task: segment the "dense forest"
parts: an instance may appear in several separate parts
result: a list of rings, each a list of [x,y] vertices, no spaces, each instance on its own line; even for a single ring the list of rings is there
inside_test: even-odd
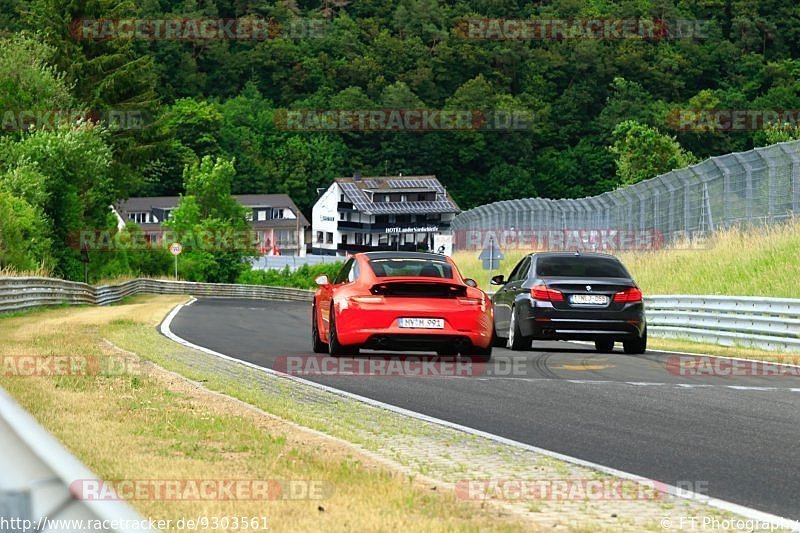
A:
[[[107,206],[128,196],[185,194],[188,182],[202,183],[202,168],[219,165],[226,177],[222,186],[234,193],[286,192],[306,211],[315,199],[316,190],[338,175],[437,174],[463,209],[502,199],[536,196],[558,198],[592,195],[715,155],[796,137],[795,126],[730,131],[675,126],[680,110],[800,110],[800,5],[791,0],[598,1],[438,0],[286,0],[275,2],[223,1],[0,0],[0,239],[0,267],[34,268],[43,265],[60,275],[80,278],[78,251],[62,245],[77,228],[114,227]],[[391,131],[286,127],[286,114],[298,110],[467,110],[489,117],[505,112],[527,117],[523,127]],[[535,39],[503,39],[494,34],[472,32],[470,20],[493,19],[642,19],[658,21],[655,35],[605,39],[574,31]],[[119,19],[239,19],[269,21],[267,34],[249,38],[125,38]],[[131,259],[117,270],[162,269],[165,259]],[[117,20],[108,26],[88,24],[99,19]]]

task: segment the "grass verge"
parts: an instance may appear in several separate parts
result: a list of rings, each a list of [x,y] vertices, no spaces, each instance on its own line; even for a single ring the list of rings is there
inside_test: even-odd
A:
[[[800,352],[795,354],[771,351],[739,346],[722,346],[697,342],[681,339],[667,339],[648,337],[648,350],[683,352],[699,354],[733,357],[796,365],[800,364]]]
[[[130,502],[146,517],[176,520],[189,517],[266,517],[270,530],[285,531],[493,530],[502,531],[530,530],[532,525],[494,509],[456,500],[452,493],[433,491],[360,455],[352,448],[278,420],[235,407],[234,402],[199,389],[148,364],[132,375],[28,378],[0,376],[0,385],[95,473],[106,480],[319,480],[333,487],[333,495],[323,500],[261,501],[183,501],[150,499]],[[186,297],[178,296],[134,297],[125,305],[36,311],[0,320],[0,355],[80,355],[101,358],[119,357],[119,352],[104,339],[178,371],[180,366],[171,359],[177,347],[154,330],[167,311]],[[265,394],[230,379],[218,378],[216,384],[194,371],[194,375],[212,389],[228,392],[262,407],[269,407]],[[272,396],[273,412],[285,412],[292,399]],[[242,531],[218,527],[217,531]],[[303,420],[302,412],[293,418]]]

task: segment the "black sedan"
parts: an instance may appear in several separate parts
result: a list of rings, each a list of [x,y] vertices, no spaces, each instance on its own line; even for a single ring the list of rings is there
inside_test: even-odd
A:
[[[506,281],[503,275],[493,276],[491,283],[502,287],[493,295],[495,326],[495,337],[500,344],[504,341],[511,350],[531,349],[532,340],[593,340],[597,351],[610,352],[618,340],[622,342],[626,354],[641,354],[646,351],[647,330],[642,293],[623,264],[614,256],[599,253],[563,252],[544,252],[527,255],[516,265]]]

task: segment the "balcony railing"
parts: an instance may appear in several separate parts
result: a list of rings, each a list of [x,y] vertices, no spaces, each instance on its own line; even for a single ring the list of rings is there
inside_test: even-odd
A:
[[[375,251],[416,251],[418,248],[416,244],[402,244],[398,246],[397,244],[391,245],[362,245],[351,243],[339,243],[337,246],[337,250],[353,253]]]
[[[339,220],[337,225],[337,229],[342,230],[361,230],[366,232],[379,233],[387,233],[387,228],[418,228],[418,232],[426,232],[431,230],[428,228],[436,228],[436,231],[448,230],[449,225],[439,221],[423,222],[401,222],[388,224],[384,223],[373,223],[346,221]]]

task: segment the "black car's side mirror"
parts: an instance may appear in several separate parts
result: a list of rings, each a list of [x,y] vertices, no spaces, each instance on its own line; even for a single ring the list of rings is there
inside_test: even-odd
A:
[[[506,284],[506,280],[505,282],[504,277],[502,274],[494,276],[490,279],[490,284],[495,285],[502,285]]]

